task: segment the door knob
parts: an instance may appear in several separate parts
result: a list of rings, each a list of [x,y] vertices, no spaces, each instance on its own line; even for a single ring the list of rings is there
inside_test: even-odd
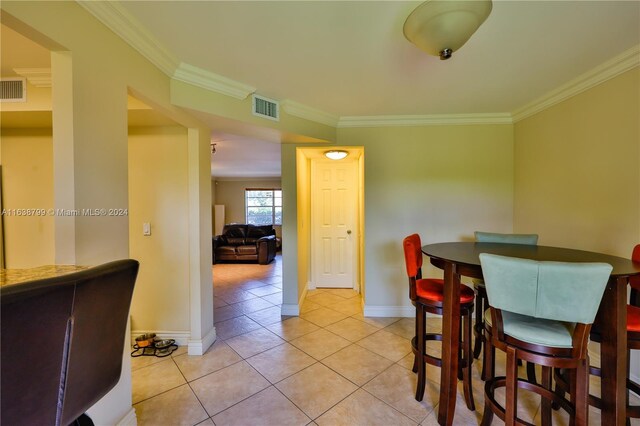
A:
[[[350,234],[349,235],[353,232],[350,230],[345,231],[348,233],[346,234]]]

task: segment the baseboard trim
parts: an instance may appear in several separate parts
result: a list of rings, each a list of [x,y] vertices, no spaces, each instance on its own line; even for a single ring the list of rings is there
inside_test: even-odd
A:
[[[144,334],[155,333],[158,338],[165,339],[174,339],[177,345],[182,346],[187,345],[190,337],[190,332],[186,331],[179,331],[157,330],[131,330],[131,345],[135,344],[135,338]]]
[[[380,306],[370,305],[364,304],[364,317],[415,317],[415,308],[412,306]]]
[[[283,304],[281,307],[281,315],[286,316],[299,316],[300,312],[299,305],[295,304]]]
[[[301,306],[303,303],[308,293],[309,288],[310,289],[314,289],[316,287],[311,287],[312,284],[309,281],[306,286],[303,289],[299,297],[298,304],[298,306]]]
[[[132,406],[130,410],[116,425],[117,426],[137,426],[137,418],[135,410]]]
[[[217,337],[215,325],[212,328],[203,339],[191,340],[191,338],[188,342],[188,355],[203,355],[208,349],[215,341]]]

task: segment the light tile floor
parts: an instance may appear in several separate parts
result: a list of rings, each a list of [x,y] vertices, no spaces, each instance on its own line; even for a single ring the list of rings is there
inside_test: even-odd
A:
[[[213,266],[215,321],[218,339],[204,356],[188,356],[183,346],[167,358],[141,357],[132,359],[133,402],[139,425],[359,425],[437,425],[437,406],[439,387],[439,368],[427,367],[428,380],[424,400],[418,403],[414,398],[416,375],[411,372],[413,360],[409,340],[414,334],[413,318],[367,318],[362,315],[361,300],[356,292],[340,289],[320,289],[309,292],[298,317],[282,317],[279,312],[282,301],[281,259],[279,254],[271,265],[221,264]],[[466,408],[460,383],[454,424],[459,425],[476,425],[481,422],[483,407],[483,383],[479,378],[480,362],[476,361],[473,378],[473,389],[477,410],[473,413]],[[539,423],[539,398],[522,391],[519,396],[519,413],[523,419]],[[568,425],[568,415],[556,412],[553,424]],[[592,408],[590,416],[591,424],[600,424],[599,411]],[[500,375],[504,369],[504,358],[498,350],[497,370]],[[429,318],[427,327],[440,328],[440,321]],[[430,350],[439,355],[438,342],[430,342]],[[592,392],[598,393],[598,381],[593,379]],[[503,423],[495,417],[494,424]]]

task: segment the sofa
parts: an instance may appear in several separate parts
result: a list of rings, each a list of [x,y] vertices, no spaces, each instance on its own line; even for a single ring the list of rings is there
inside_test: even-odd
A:
[[[256,262],[260,264],[268,264],[275,258],[277,242],[275,232],[272,225],[264,225],[260,226],[256,225],[234,223],[225,225],[221,235],[213,236],[212,243],[213,254],[212,265],[221,261],[247,261]]]

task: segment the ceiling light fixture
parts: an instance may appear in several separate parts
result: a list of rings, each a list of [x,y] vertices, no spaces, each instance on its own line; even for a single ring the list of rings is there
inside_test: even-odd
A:
[[[430,55],[439,56],[441,60],[449,59],[453,53],[462,47],[488,17],[492,9],[492,0],[473,0],[469,1],[451,0],[429,0],[418,6],[406,19],[403,29],[405,37],[411,42]]]
[[[211,143],[211,153],[212,155],[216,154],[217,151],[216,146],[218,144],[214,143]]]
[[[332,150],[324,152],[326,153],[323,154],[328,158],[332,160],[340,160],[346,157],[347,157],[348,153],[347,151],[341,150]]]

